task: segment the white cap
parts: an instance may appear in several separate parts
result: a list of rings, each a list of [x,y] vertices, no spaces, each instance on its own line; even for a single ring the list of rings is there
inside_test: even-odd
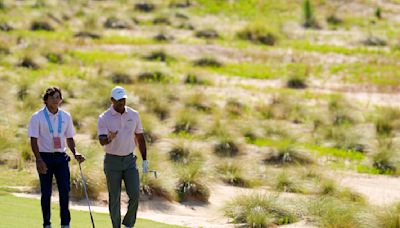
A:
[[[125,98],[127,98],[127,96],[125,92],[124,88],[120,87],[121,86],[117,86],[113,88],[111,93],[111,97],[115,99],[115,100],[119,100]]]

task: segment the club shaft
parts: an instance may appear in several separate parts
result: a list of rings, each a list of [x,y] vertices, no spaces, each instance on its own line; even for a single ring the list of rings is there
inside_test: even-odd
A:
[[[81,175],[81,176],[83,183],[85,194],[88,205],[90,216],[92,224],[92,227],[95,228],[95,226],[91,210],[90,203],[86,187],[86,182],[84,178],[81,166],[79,162],[78,162]]]

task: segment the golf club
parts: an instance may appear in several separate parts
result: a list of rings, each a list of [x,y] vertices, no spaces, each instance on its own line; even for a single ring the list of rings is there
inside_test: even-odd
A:
[[[90,216],[92,224],[92,227],[95,228],[95,226],[91,210],[90,203],[86,187],[86,182],[84,178],[83,173],[82,171],[80,162],[78,162],[80,171],[83,184],[86,197],[86,198],[88,205]]]
[[[155,170],[149,170],[150,173],[153,173],[155,178],[157,178],[157,171]]]

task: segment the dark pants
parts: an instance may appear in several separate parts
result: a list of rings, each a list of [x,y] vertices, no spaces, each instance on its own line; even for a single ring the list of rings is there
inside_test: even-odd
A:
[[[133,227],[136,221],[136,218],[139,200],[139,175],[138,171],[136,167],[136,157],[132,154],[125,156],[118,156],[114,155],[106,154],[104,161],[104,171],[106,176],[108,189],[109,193],[109,208],[111,220],[112,220],[113,228],[120,228],[121,226],[120,198],[121,194],[121,184],[123,179],[125,185],[127,194],[129,198],[128,208],[127,212],[124,217],[122,224],[129,227]]]
[[[52,185],[53,175],[55,176],[58,188],[59,194],[61,225],[69,225],[71,220],[70,216],[69,205],[70,179],[70,174],[69,167],[68,163],[70,159],[68,155],[64,153],[44,153],[40,152],[41,157],[47,166],[47,174],[39,174],[41,190],[41,204],[43,219],[43,226],[50,225],[51,211],[51,203]]]

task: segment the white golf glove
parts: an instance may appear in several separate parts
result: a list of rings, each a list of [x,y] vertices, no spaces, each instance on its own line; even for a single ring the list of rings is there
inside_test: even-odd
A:
[[[143,173],[147,173],[149,169],[149,167],[148,169],[149,164],[148,160],[143,160],[142,165]]]

